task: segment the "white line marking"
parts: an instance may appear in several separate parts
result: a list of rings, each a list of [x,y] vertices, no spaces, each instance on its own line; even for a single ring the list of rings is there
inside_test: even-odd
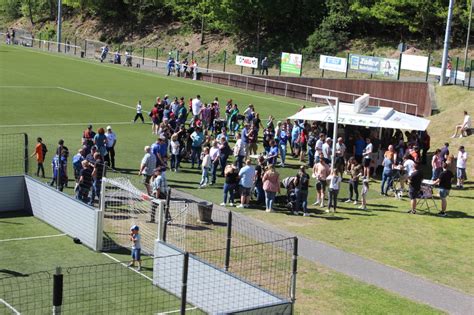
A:
[[[14,125],[0,125],[0,128],[4,128],[23,127],[45,127],[66,126],[86,126],[90,124],[95,125],[121,125],[132,124],[131,121],[127,121],[129,122],[96,122],[76,123],[72,123],[52,124],[34,124]]]
[[[27,89],[55,89],[58,87],[52,86],[0,86],[0,88],[5,88],[20,89],[24,88]]]
[[[12,48],[25,51],[31,53],[35,53],[52,57],[57,57],[63,59],[90,64],[91,65],[99,66],[117,70],[124,71],[131,73],[148,76],[159,79],[168,79],[190,85],[198,86],[206,88],[248,96],[263,99],[269,100],[286,104],[300,106],[304,103],[308,103],[310,102],[301,100],[300,103],[295,103],[282,100],[275,97],[267,97],[256,95],[249,95],[249,92],[262,93],[254,91],[243,92],[235,91],[239,88],[229,86],[228,89],[216,87],[214,83],[208,83],[209,85],[202,83],[197,83],[170,77],[164,77],[164,74],[162,75],[145,70],[143,71],[133,70],[121,67],[99,63],[95,63],[88,59],[86,60],[77,59],[71,56],[56,55],[51,53],[43,52],[42,51],[22,49],[21,47],[17,47],[13,46]]]
[[[134,107],[130,106],[116,102],[103,98],[99,97],[89,94],[74,90],[62,87],[56,87],[59,89],[73,93],[88,97],[92,98],[106,102],[120,106],[132,109],[137,109]]]
[[[172,311],[164,312],[157,313],[157,315],[163,315],[167,314],[180,313],[181,310],[176,310]],[[197,307],[194,307],[190,308],[186,308],[186,311],[193,310],[197,309]]]
[[[15,313],[13,314],[20,315],[22,314],[18,311],[12,306],[4,300],[0,298],[0,302],[4,304],[7,307],[13,312]]]
[[[124,263],[117,259],[106,253],[102,253],[102,254],[111,259],[119,263],[128,269],[136,273],[149,280],[153,282],[153,279],[137,270],[132,268],[130,268]]]
[[[17,241],[27,240],[38,239],[49,238],[65,236],[68,234],[57,234],[55,235],[38,236],[32,237],[16,238],[10,239],[6,239],[0,240],[0,242]]]

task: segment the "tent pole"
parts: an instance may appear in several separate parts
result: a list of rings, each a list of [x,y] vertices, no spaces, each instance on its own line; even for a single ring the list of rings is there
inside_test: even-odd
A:
[[[337,135],[338,127],[339,107],[339,99],[336,100],[335,116],[333,130],[333,138],[332,149],[331,164],[331,168],[335,169],[335,159],[336,151]]]

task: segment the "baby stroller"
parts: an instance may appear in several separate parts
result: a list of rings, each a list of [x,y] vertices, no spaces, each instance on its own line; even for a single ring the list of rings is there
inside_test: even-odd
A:
[[[288,211],[292,212],[296,211],[297,206],[296,199],[296,193],[295,189],[296,187],[294,183],[296,178],[295,176],[290,176],[292,177],[287,177],[282,180],[281,183],[281,187],[286,189],[286,196],[284,196],[284,200],[280,203],[284,204]]]

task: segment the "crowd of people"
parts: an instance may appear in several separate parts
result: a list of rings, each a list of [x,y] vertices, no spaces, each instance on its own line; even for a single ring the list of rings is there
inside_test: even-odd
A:
[[[339,127],[337,139],[333,140],[325,123],[286,119],[278,120],[271,116],[264,122],[251,103],[242,112],[237,104],[230,98],[222,108],[217,97],[211,102],[203,104],[200,95],[187,99],[167,96],[157,97],[148,115],[151,121],[151,133],[157,137],[156,141],[144,148],[145,153],[139,171],[148,194],[160,198],[165,198],[168,186],[166,171],[179,172],[183,163],[200,170],[201,178],[198,187],[202,189],[215,184],[219,176],[224,178],[222,206],[249,207],[251,202],[255,205],[264,205],[268,212],[274,211],[277,194],[285,187],[284,203],[292,213],[308,216],[308,197],[310,182],[315,181],[316,197],[313,205],[323,208],[326,212],[337,211],[338,200],[358,205],[360,209],[367,209],[367,197],[370,183],[375,176],[381,175],[380,195],[387,196],[392,193],[400,198],[406,191],[411,201],[409,213],[416,213],[416,201],[420,194],[424,178],[421,166],[428,164],[427,153],[431,149],[429,132],[405,131],[386,129],[379,130],[349,125]],[[72,160],[76,185],[76,198],[91,204],[100,196],[101,181],[106,165],[115,168],[115,146],[117,138],[110,125],[106,129],[100,128],[95,133],[90,125],[82,134],[82,146]],[[456,188],[463,189],[466,172],[467,153],[462,145],[459,149],[456,158],[449,150],[447,142],[442,148],[435,149],[431,162],[432,171],[430,184],[439,185],[441,198],[444,205],[451,186],[447,184],[455,173],[457,180]],[[61,190],[67,183],[67,162],[69,151],[61,139],[52,161],[53,177],[51,185],[56,185]],[[298,171],[292,176],[282,179],[277,169],[288,167],[287,159],[289,155],[301,162]],[[37,175],[44,175],[43,161],[47,150],[40,137],[35,152],[38,162]],[[138,101],[133,124],[139,119],[145,123],[141,101]],[[341,193],[341,184],[345,180],[348,184],[347,194]],[[401,187],[397,190],[394,186],[395,180]],[[465,122],[459,130],[464,133]],[[445,205],[440,214],[445,215]]]

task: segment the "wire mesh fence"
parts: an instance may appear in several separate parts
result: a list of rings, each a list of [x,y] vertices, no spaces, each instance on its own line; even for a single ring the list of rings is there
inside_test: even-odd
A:
[[[14,133],[12,134],[0,134],[0,176],[22,175],[29,172],[29,160],[28,141],[29,141],[27,133]]]

